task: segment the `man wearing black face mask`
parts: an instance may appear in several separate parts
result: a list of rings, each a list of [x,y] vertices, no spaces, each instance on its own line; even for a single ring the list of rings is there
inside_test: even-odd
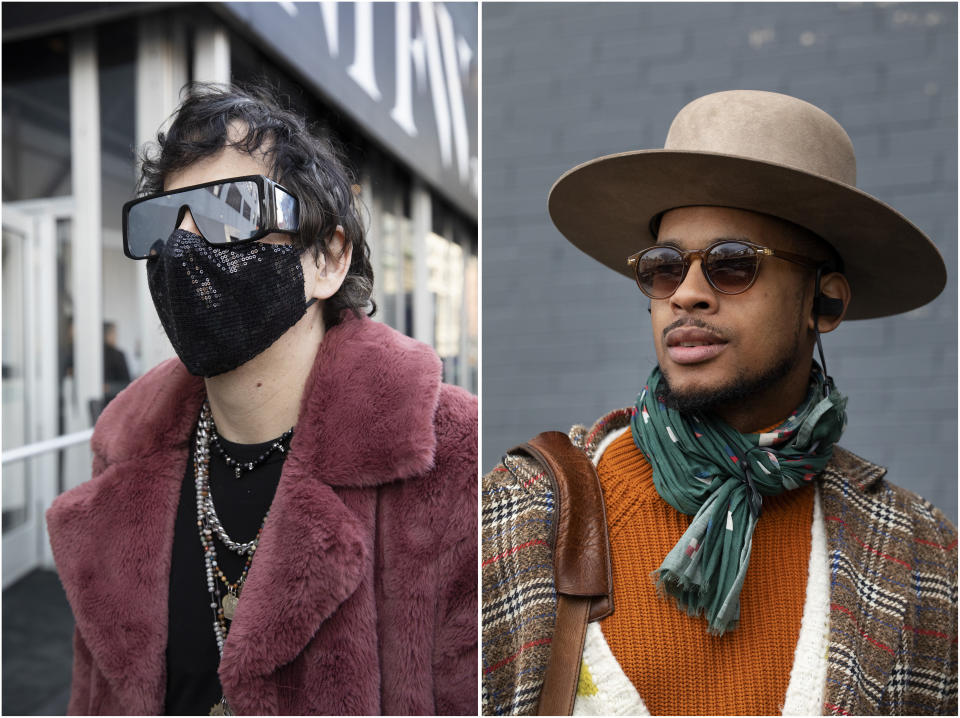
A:
[[[130,386],[106,409],[94,433],[94,479],[57,499],[48,516],[53,551],[77,623],[71,713],[282,714],[475,713],[476,399],[441,382],[441,364],[431,349],[367,318],[373,275],[351,179],[330,146],[266,94],[201,86],[191,90],[167,133],[158,135],[159,153],[143,160],[142,196],[123,207],[124,250],[131,259],[143,259],[157,313],[179,358],[162,364]]]

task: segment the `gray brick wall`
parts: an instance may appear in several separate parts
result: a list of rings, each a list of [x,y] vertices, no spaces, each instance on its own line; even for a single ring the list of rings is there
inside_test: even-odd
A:
[[[701,94],[728,89],[761,89],[794,94],[821,107],[845,125],[857,152],[860,187],[897,208],[930,236],[944,255],[951,279],[936,301],[911,313],[885,319],[846,323],[824,339],[829,369],[849,398],[849,425],[842,445],[890,468],[893,480],[924,495],[957,520],[957,8],[945,3],[828,4],[824,3],[722,3],[554,4],[492,3],[483,5],[483,230],[482,461],[488,469],[508,447],[544,429],[562,429],[631,403],[655,360],[644,299],[634,285],[570,246],[551,224],[545,208],[548,189],[571,166],[606,153],[662,146],[671,119],[684,104]]]

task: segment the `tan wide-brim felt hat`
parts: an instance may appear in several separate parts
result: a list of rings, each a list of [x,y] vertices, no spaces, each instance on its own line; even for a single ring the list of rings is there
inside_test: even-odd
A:
[[[813,105],[793,97],[771,92],[738,90],[709,94],[688,104],[674,118],[663,149],[631,151],[597,158],[567,171],[551,188],[548,203],[550,216],[563,235],[577,247],[610,268],[632,278],[626,257],[656,242],[650,223],[668,209],[700,205],[729,207],[769,214],[806,228],[831,244],[842,257],[853,295],[845,318],[864,319],[905,312],[935,299],[946,283],[946,267],[938,250],[925,234],[890,206],[856,188],[856,163],[852,143],[843,128],[829,115]]]

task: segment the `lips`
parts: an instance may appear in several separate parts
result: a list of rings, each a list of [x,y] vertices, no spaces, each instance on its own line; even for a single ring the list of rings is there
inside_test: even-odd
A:
[[[668,355],[673,362],[679,364],[695,364],[713,359],[726,348],[727,342],[716,334],[702,328],[686,326],[674,329],[666,335],[666,344]]]

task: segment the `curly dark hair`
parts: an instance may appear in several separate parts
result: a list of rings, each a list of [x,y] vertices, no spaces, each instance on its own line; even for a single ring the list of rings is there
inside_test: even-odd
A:
[[[169,174],[215,154],[228,145],[249,154],[262,150],[272,178],[294,193],[300,200],[300,232],[292,238],[295,247],[313,252],[315,258],[330,251],[328,243],[338,225],[342,227],[345,239],[344,248],[352,244],[352,260],[346,277],[338,292],[323,303],[323,319],[328,328],[340,323],[343,310],[349,309],[359,316],[363,311],[372,316],[377,307],[372,299],[373,271],[361,213],[362,204],[354,191],[354,177],[348,169],[338,146],[297,113],[283,107],[277,95],[265,85],[228,86],[211,83],[191,83],[180,93],[184,99],[174,113],[174,120],[166,132],[158,132],[156,142],[145,145],[141,154],[141,175],[138,185],[138,194],[160,193]],[[228,134],[232,123],[240,135]]]

